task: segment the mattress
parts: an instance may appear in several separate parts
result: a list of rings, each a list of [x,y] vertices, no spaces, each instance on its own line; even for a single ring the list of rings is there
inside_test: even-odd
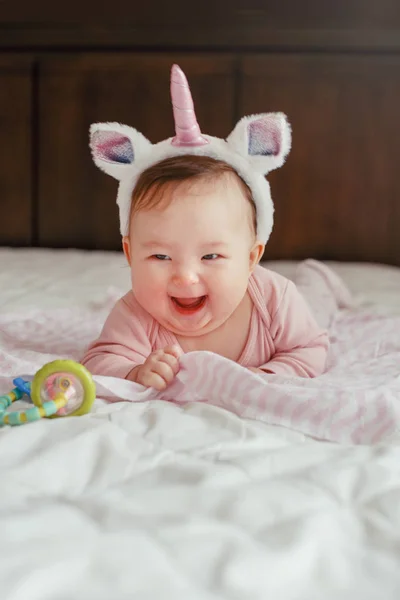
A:
[[[400,443],[397,434],[374,445],[322,442],[300,431],[241,417],[222,407],[195,402],[181,405],[159,401],[105,403],[99,400],[91,414],[81,417],[42,421],[18,428],[0,429],[0,587],[2,600],[110,600],[178,600],[250,599],[309,600],[399,599],[400,595]],[[0,350],[5,349],[13,374],[13,354],[25,357],[26,366],[39,364],[50,348],[41,348],[34,335],[16,337],[10,345],[8,324],[20,321],[28,328],[30,316],[45,312],[41,322],[46,328],[46,318],[57,317],[60,336],[75,335],[62,316],[80,310],[83,316],[93,310],[104,316],[114,300],[129,287],[129,272],[120,253],[0,249],[0,310],[3,326]],[[328,264],[347,285],[355,301],[349,313],[349,327],[353,313],[366,310],[384,320],[400,314],[400,270],[382,265]],[[279,262],[266,265],[294,279],[297,263]],[[380,341],[377,361],[382,360],[387,349]],[[392,343],[391,352],[398,353],[400,373],[400,352]]]

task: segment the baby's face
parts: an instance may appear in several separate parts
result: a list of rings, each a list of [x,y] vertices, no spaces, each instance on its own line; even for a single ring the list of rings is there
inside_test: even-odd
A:
[[[216,329],[229,318],[242,301],[246,293],[249,277],[263,250],[262,244],[256,242],[251,224],[252,216],[251,207],[235,178],[230,175],[212,182],[183,183],[177,187],[166,192],[172,194],[172,200],[168,205],[137,212],[132,217],[129,239],[124,237],[124,249],[131,266],[132,289],[138,302],[163,326],[178,336],[200,336]]]

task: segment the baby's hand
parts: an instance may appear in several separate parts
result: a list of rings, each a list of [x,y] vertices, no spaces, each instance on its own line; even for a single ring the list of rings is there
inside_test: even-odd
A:
[[[128,374],[127,379],[135,382],[147,387],[152,387],[159,391],[164,390],[172,381],[178,372],[180,367],[179,362],[179,358],[182,352],[178,346],[171,346],[151,353],[143,364],[137,366]]]

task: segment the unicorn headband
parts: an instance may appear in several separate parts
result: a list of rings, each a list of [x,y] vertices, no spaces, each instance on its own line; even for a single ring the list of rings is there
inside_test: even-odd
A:
[[[90,145],[94,162],[99,168],[119,181],[117,203],[119,208],[120,230],[122,236],[128,235],[131,197],[139,175],[147,168],[167,158],[186,154],[212,157],[224,161],[233,167],[250,188],[256,208],[257,228],[257,239],[263,243],[267,242],[272,229],[274,211],[269,184],[265,177],[267,173],[283,165],[291,145],[291,128],[284,113],[264,113],[243,117],[237,124],[226,140],[202,134],[196,118],[190,89],[186,78],[179,66],[173,65],[171,71],[171,95],[176,133],[175,137],[153,144],[142,134],[134,128],[116,123],[96,123],[90,127]]]

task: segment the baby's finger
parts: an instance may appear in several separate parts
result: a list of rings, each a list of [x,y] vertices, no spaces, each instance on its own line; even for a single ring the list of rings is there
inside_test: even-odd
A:
[[[161,391],[165,389],[167,385],[167,383],[159,374],[152,371],[147,371],[142,375],[140,383],[146,387],[151,387],[157,390],[157,391]]]
[[[156,364],[152,366],[151,371],[155,373],[156,373],[163,378],[166,383],[170,383],[173,379],[175,375],[175,373],[173,367],[166,362],[165,362],[161,360],[156,363]]]
[[[160,360],[164,355],[164,350],[163,352],[162,348],[151,353],[147,359],[145,364],[151,371],[154,367]]]
[[[176,357],[171,355],[172,354],[162,353],[164,354],[160,357],[158,362],[163,362],[169,366],[172,370],[175,375],[178,373],[180,367],[179,362],[179,361]]]
[[[181,348],[178,345],[174,344],[176,345],[169,346],[165,348],[164,349],[164,353],[174,356],[177,360],[178,359],[182,356],[183,352]]]

